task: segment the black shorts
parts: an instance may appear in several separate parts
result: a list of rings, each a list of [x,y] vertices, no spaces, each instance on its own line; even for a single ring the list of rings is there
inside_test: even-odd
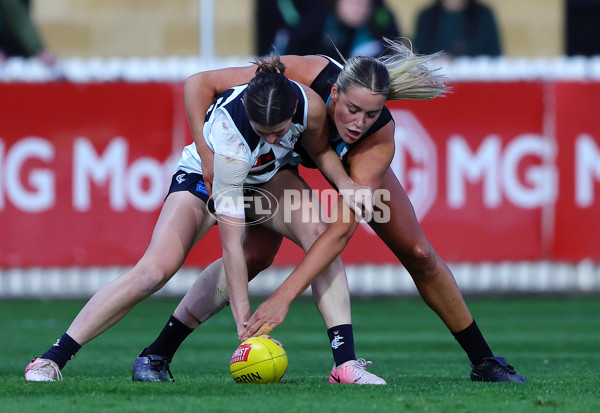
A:
[[[202,175],[195,173],[190,173],[180,170],[179,170],[173,175],[167,196],[170,194],[175,192],[186,191],[191,193],[203,201],[208,206],[210,210],[214,210],[214,206],[212,198],[209,197]]]
[[[186,191],[191,193],[203,201],[207,206],[210,211],[215,212],[213,198],[210,198],[208,194],[205,183],[201,174],[187,172],[179,170],[173,175],[167,196],[170,194],[175,192]],[[257,187],[259,188],[262,184],[256,185],[244,185],[244,195],[250,195]],[[284,170],[289,169],[298,173],[298,165],[285,165],[279,170]]]

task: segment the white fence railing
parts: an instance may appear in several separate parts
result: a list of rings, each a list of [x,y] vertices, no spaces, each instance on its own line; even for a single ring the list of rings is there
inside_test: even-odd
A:
[[[600,264],[584,261],[577,263],[557,263],[542,261],[540,262],[515,262],[474,264],[464,263],[450,265],[461,291],[466,294],[562,293],[600,293]],[[128,269],[123,267],[95,267],[91,268],[56,268],[0,269],[0,298],[59,298],[90,297],[105,284],[124,273]],[[401,295],[416,295],[417,291],[410,276],[402,266],[394,265],[346,266],[350,290],[353,295],[362,296]],[[262,273],[250,283],[249,291],[251,295],[258,296],[268,295],[276,289],[292,270],[292,268],[271,268]],[[156,296],[169,297],[183,297],[202,269],[194,268],[181,269],[163,289],[156,293]]]
[[[63,59],[54,67],[48,67],[34,59],[12,58],[0,65],[0,81],[9,82],[42,82],[62,79],[75,82],[127,81],[132,82],[163,81],[182,81],[196,72],[226,67],[247,65],[254,58],[250,57],[235,57],[224,59],[210,59],[193,56],[191,57],[136,57],[80,58],[76,57]],[[451,63],[433,62],[450,81],[503,81],[547,79],[568,80],[600,80],[600,56],[590,57],[515,58],[492,58],[484,57],[455,59]]]

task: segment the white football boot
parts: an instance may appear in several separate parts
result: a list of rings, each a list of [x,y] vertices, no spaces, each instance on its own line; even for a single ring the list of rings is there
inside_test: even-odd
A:
[[[53,361],[48,359],[36,358],[26,367],[25,376],[25,381],[62,381],[63,377],[57,364]]]
[[[386,385],[387,383],[385,380],[367,371],[366,368],[373,363],[362,358],[358,358],[360,359],[348,361],[337,367],[334,366],[329,377],[329,383],[338,383],[342,384],[349,383],[355,384]]]

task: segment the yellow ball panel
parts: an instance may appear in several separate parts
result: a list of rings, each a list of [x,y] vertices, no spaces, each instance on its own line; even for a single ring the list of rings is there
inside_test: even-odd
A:
[[[244,342],[236,349],[231,358],[230,365],[230,369],[232,376],[237,383],[272,383],[280,381],[287,369],[288,363],[287,356],[283,348],[273,341],[265,337],[252,337]]]
[[[263,361],[252,365],[248,365],[232,373],[233,380],[239,383],[274,383],[279,382],[285,373],[287,368],[287,356],[281,356],[271,360]]]

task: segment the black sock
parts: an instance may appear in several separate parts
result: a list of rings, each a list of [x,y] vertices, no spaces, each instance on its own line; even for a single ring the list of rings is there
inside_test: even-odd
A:
[[[143,350],[140,356],[144,356],[150,354],[158,355],[166,358],[171,361],[176,351],[182,343],[193,330],[184,324],[173,316],[172,315],[155,341],[148,347]]]
[[[493,354],[474,320],[471,325],[465,329],[456,333],[452,333],[457,341],[467,354],[470,361],[474,366],[479,364],[484,358],[493,357]]]
[[[77,342],[72,339],[69,335],[65,333],[53,346],[40,357],[41,358],[53,360],[57,365],[61,370],[66,364],[77,352],[81,347]]]
[[[356,358],[354,346],[353,331],[351,324],[338,325],[327,330],[328,335],[331,345],[335,364],[338,366],[349,360],[355,360]]]

